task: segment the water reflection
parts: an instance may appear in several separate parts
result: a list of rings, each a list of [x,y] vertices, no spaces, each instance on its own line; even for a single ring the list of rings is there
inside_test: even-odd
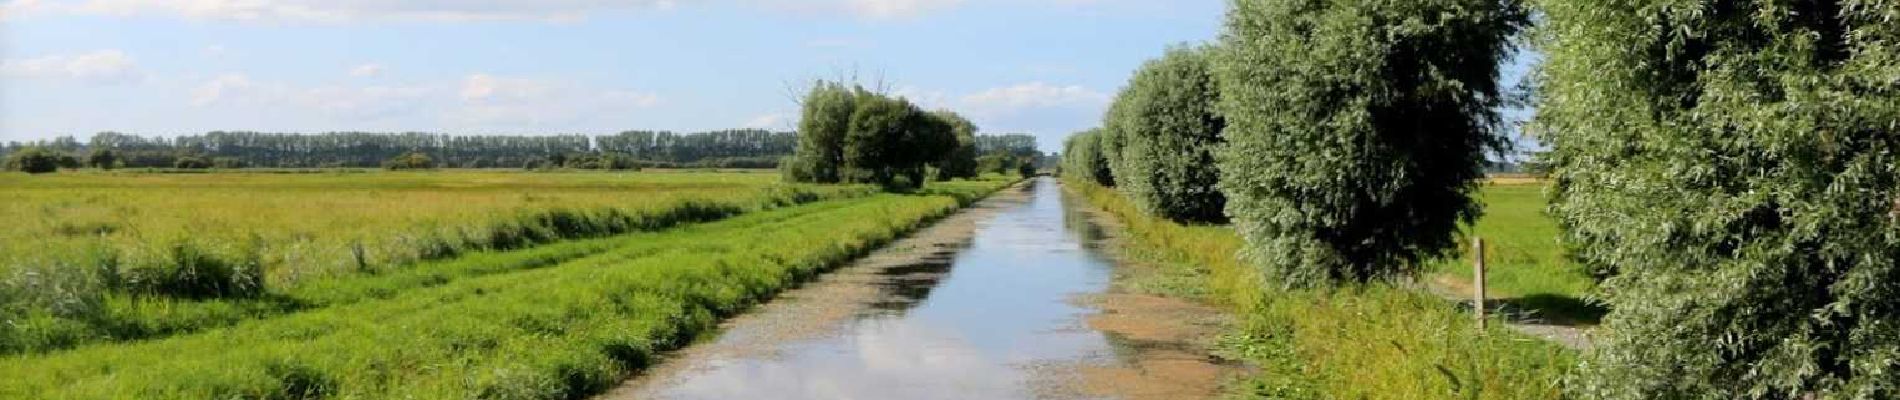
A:
[[[1059,186],[1045,178],[1022,189],[1029,191],[1027,200],[1008,205],[977,225],[975,237],[959,245],[938,247],[927,261],[880,270],[872,284],[884,293],[832,335],[780,344],[771,357],[741,356],[706,360],[686,376],[661,381],[639,391],[639,398],[698,399],[995,399],[1032,398],[1036,393],[1027,366],[1050,361],[1067,361],[1113,354],[1107,337],[1079,326],[1080,317],[1090,311],[1070,302],[1073,294],[1103,291],[1111,277],[1108,262],[1084,244],[1100,237],[1100,230],[1071,214]]]

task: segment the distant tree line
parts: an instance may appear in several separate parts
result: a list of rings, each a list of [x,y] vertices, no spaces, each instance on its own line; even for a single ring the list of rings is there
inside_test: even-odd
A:
[[[7,158],[7,170],[40,172],[87,167],[98,168],[374,168],[387,166],[398,158],[413,153],[428,157],[436,168],[566,168],[591,169],[684,168],[777,168],[780,160],[794,153],[798,134],[747,128],[693,133],[679,133],[664,131],[630,131],[604,136],[567,135],[527,136],[344,132],[312,134],[215,131],[203,134],[173,137],[145,136],[103,131],[84,141],[68,136],[32,142],[10,142],[0,146],[0,157]],[[1034,140],[1023,141],[1027,135],[977,136],[969,122],[958,117],[957,134],[976,148],[992,148],[1011,153],[1034,152]],[[961,171],[976,167],[974,157]]]
[[[919,189],[930,177],[940,180],[975,177],[984,172],[1008,172],[1042,157],[1032,135],[975,136],[977,126],[951,111],[926,111],[906,99],[869,90],[859,85],[830,81],[818,81],[803,99],[796,153],[783,166],[787,179],[799,182],[834,183],[873,183],[892,190]]]

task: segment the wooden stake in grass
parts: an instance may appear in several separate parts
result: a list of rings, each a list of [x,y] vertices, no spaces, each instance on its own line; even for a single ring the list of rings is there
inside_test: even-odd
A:
[[[1473,242],[1474,258],[1474,309],[1480,334],[1485,330],[1487,323],[1486,319],[1485,258],[1485,247],[1482,238],[1474,238]]]

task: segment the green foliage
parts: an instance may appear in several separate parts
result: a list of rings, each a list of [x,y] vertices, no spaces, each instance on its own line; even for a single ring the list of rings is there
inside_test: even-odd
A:
[[[796,186],[776,184],[772,175],[755,173],[553,174],[457,172],[450,173],[256,174],[66,174],[40,177],[0,176],[0,191],[15,199],[0,205],[0,219],[12,223],[0,233],[0,278],[0,301],[0,312],[12,322],[0,324],[0,357],[17,352],[45,352],[104,342],[160,338],[338,302],[334,297],[383,297],[406,288],[426,286],[452,275],[456,260],[494,264],[488,253],[550,246],[601,237],[656,231],[800,204],[872,195],[876,190],[862,186]],[[402,276],[406,283],[368,291],[332,292],[333,282]],[[967,182],[932,185],[952,189]]]
[[[1087,182],[1106,187],[1114,187],[1115,179],[1107,159],[1102,151],[1101,144],[1103,130],[1095,129],[1074,134],[1066,140],[1061,169],[1064,175],[1072,176]]]
[[[912,190],[923,186],[928,167],[941,162],[962,145],[958,137],[959,124],[941,114],[925,112],[905,99],[890,97],[855,87],[847,88],[839,83],[819,82],[805,100],[806,114],[802,127],[799,151],[785,175],[798,181],[821,182],[875,183],[889,190]]]
[[[1113,107],[1107,124],[1124,143],[1117,162],[1120,168],[1114,184],[1144,211],[1177,221],[1224,222],[1225,197],[1218,189],[1219,175],[1214,152],[1221,142],[1221,132],[1226,124],[1217,109],[1218,89],[1210,70],[1209,50],[1204,48],[1172,48],[1160,59],[1149,61],[1138,70],[1116,101],[1127,103]]]
[[[1482,173],[1485,152],[1502,146],[1495,107],[1499,106],[1498,65],[1511,49],[1509,39],[1527,19],[1516,3],[1493,0],[1430,0],[1390,1],[1326,0],[1303,1],[1237,0],[1230,9],[1215,63],[1228,144],[1218,154],[1223,192],[1228,196],[1227,213],[1249,245],[1241,253],[1246,260],[1265,269],[1273,284],[1294,287],[1327,285],[1339,281],[1366,281],[1411,273],[1420,260],[1453,250],[1459,222],[1471,222],[1481,211],[1471,196]],[[1130,175],[1117,167],[1118,182]]]
[[[945,181],[958,178],[974,178],[978,176],[978,172],[976,159],[978,154],[976,133],[978,129],[971,121],[956,113],[948,111],[938,111],[933,113],[937,118],[950,125],[957,142],[953,150],[949,151],[943,160],[936,164],[937,172],[936,180]]]
[[[503,262],[497,259],[442,264],[440,270],[365,276],[333,288],[333,296],[296,297],[318,308],[170,339],[102,345],[55,353],[0,358],[0,389],[0,398],[306,398],[516,398],[539,399],[583,398],[606,390],[633,372],[645,369],[660,352],[684,346],[722,319],[870,250],[957,208],[958,200],[943,195],[884,195],[795,207],[662,232],[618,237],[562,252]],[[934,190],[987,192],[1001,186],[994,182],[950,183]],[[137,369],[107,367],[139,364]]]
[[[172,168],[181,169],[207,169],[214,166],[211,161],[201,156],[189,155],[184,156],[178,156],[173,163]]]
[[[841,173],[844,161],[844,142],[857,106],[858,91],[836,82],[818,81],[804,98],[797,145],[793,161],[784,167],[788,169],[787,175],[793,177],[795,182],[836,183],[844,181]]]
[[[59,168],[60,154],[41,148],[27,148],[10,153],[6,159],[5,170],[24,172],[31,174],[36,174],[56,172]]]
[[[1554,182],[1551,208],[1583,263],[1615,272],[1602,285],[1611,312],[1598,347],[1588,355],[1571,388],[1577,397],[1615,399],[1658,398],[1895,398],[1900,391],[1900,267],[1900,121],[1900,8],[1882,1],[1711,1],[1619,2],[1543,0],[1547,24],[1537,35],[1547,57],[1539,84],[1542,97],[1534,128],[1549,143]]]
[[[1119,254],[1155,268],[1155,277],[1136,276],[1128,287],[1166,296],[1185,296],[1229,308],[1238,318],[1215,347],[1224,358],[1243,361],[1256,368],[1227,384],[1229,398],[1303,399],[1561,399],[1561,377],[1575,365],[1572,354],[1555,344],[1526,337],[1496,322],[1483,332],[1471,328],[1471,315],[1431,294],[1383,283],[1308,290],[1276,290],[1266,283],[1262,271],[1232,256],[1246,244],[1231,227],[1218,225],[1186,225],[1142,212],[1117,191],[1070,178],[1068,188],[1114,217],[1123,239],[1115,246]]]
[[[435,168],[435,161],[429,155],[416,151],[411,151],[398,156],[387,161],[383,164],[383,168],[389,170],[423,170]]]

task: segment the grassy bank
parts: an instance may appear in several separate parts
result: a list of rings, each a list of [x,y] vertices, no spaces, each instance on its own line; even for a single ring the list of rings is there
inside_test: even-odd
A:
[[[24,222],[0,236],[0,314],[0,354],[45,352],[91,343],[155,338],[331,304],[356,294],[333,289],[407,275],[416,284],[440,284],[450,271],[536,268],[606,250],[602,241],[571,242],[523,253],[491,254],[559,242],[655,230],[810,202],[869,195],[869,187],[780,186],[770,174],[667,173],[663,174],[539,174],[455,171],[428,173],[158,175],[131,173],[100,173],[42,176],[0,175],[0,215]],[[404,289],[397,285],[378,289],[385,292]]]
[[[18,355],[0,359],[0,398],[468,398],[535,399],[577,398],[602,391],[645,366],[657,352],[682,346],[719,320],[958,208],[958,197],[973,198],[1001,187],[1004,181],[935,184],[937,194],[901,195],[882,194],[751,213],[721,221],[566,245],[603,250],[549,263],[509,263],[498,259],[436,268],[441,277],[384,274],[322,290],[306,301],[331,301],[323,307],[160,340],[91,346],[43,355]]]
[[[1070,180],[1065,186],[1123,222],[1128,245],[1120,247],[1128,257],[1160,266],[1163,272],[1135,287],[1159,293],[1193,297],[1230,308],[1242,321],[1222,340],[1221,349],[1227,355],[1260,366],[1260,370],[1233,385],[1233,396],[1243,398],[1353,398],[1386,399],[1460,398],[1471,399],[1527,399],[1560,397],[1559,382],[1575,355],[1557,346],[1516,334],[1495,324],[1482,333],[1473,326],[1472,317],[1444,300],[1418,291],[1381,284],[1327,290],[1271,291],[1254,270],[1233,258],[1242,240],[1225,226],[1187,226],[1144,215],[1114,190]]]

